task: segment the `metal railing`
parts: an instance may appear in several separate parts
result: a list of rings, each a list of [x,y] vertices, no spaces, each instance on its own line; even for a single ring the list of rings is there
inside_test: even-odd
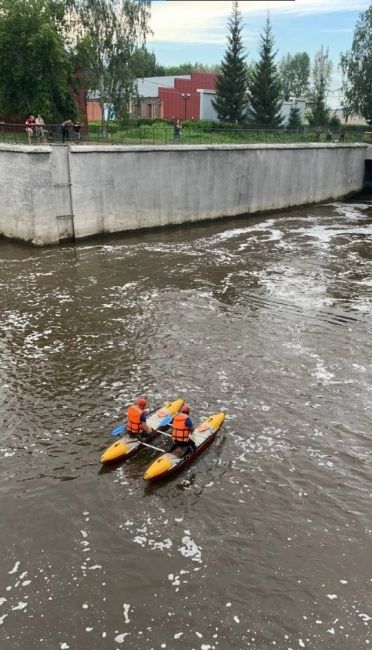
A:
[[[103,129],[100,124],[82,125],[77,131],[73,126],[63,127],[59,124],[48,124],[43,127],[32,126],[32,134],[27,132],[26,124],[11,124],[0,121],[0,142],[4,142],[20,144],[79,143],[143,145],[192,144],[240,144],[322,142],[351,142],[372,141],[365,127],[336,130],[329,135],[325,130],[320,133],[309,127],[294,130],[282,129],[256,129],[240,127],[198,126],[198,123],[183,126],[180,137],[176,137],[173,125],[165,123],[146,125],[121,126],[110,122]]]

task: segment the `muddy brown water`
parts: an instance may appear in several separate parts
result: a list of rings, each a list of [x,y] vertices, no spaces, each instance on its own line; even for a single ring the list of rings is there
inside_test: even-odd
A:
[[[371,388],[372,201],[361,199],[248,218],[42,249],[0,241],[1,322],[0,469],[1,529],[0,582],[0,650],[126,650],[176,649],[197,650],[334,648],[352,650],[372,646],[372,463]],[[195,420],[225,409],[226,422],[214,444],[186,471],[166,483],[146,485],[142,474],[157,452],[145,451],[126,463],[101,471],[98,460],[126,403],[145,393],[153,406],[182,395],[188,399]]]

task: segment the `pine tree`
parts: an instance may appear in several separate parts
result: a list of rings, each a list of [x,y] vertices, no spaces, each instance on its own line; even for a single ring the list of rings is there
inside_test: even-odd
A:
[[[312,102],[312,108],[308,115],[308,121],[311,126],[320,127],[328,125],[329,119],[329,110],[326,104],[326,96],[330,85],[332,70],[332,64],[329,58],[328,50],[324,52],[323,45],[320,51],[316,53],[312,73],[312,86],[310,94],[310,98]]]
[[[229,25],[228,44],[221,66],[221,72],[217,75],[216,90],[216,96],[212,103],[216,111],[219,120],[237,123],[241,123],[246,117],[247,102],[245,98],[246,94],[247,78],[247,69],[245,59],[244,49],[242,41],[242,19],[238,2],[234,0],[232,12],[228,25]]]
[[[260,59],[252,71],[249,82],[249,91],[251,98],[248,110],[248,121],[253,126],[264,128],[276,128],[281,126],[283,119],[281,115],[282,98],[281,95],[282,91],[279,74],[274,61],[277,53],[273,51],[274,45],[274,41],[269,17],[268,16],[263,34],[261,36]]]
[[[301,118],[301,114],[300,110],[296,105],[292,104],[290,111],[287,127],[290,130],[295,130],[300,128],[303,126]]]

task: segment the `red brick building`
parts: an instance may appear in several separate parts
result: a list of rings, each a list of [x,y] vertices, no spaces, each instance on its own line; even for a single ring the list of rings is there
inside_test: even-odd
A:
[[[216,75],[210,73],[192,72],[189,79],[181,78],[175,78],[173,88],[159,86],[158,95],[163,103],[163,111],[164,119],[192,119],[197,120],[201,119],[201,91],[206,90],[215,91],[216,81]]]
[[[192,72],[191,74],[169,77],[154,77],[137,80],[140,99],[140,103],[132,102],[131,111],[140,118],[161,119],[171,120],[176,119],[192,119],[196,120],[203,119],[215,119],[215,115],[211,105],[211,99],[215,95],[216,75],[210,73]],[[100,121],[102,113],[101,104],[96,93],[89,93],[87,103],[87,110],[88,122],[96,120]]]

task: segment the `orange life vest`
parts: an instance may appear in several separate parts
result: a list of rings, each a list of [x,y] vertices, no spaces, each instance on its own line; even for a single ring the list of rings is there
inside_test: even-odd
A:
[[[143,432],[143,424],[140,419],[143,412],[137,405],[131,405],[128,409],[128,415],[127,424],[129,432],[136,434]]]
[[[185,423],[189,416],[183,413],[178,413],[173,420],[173,424],[172,437],[175,442],[188,442],[190,435],[190,430],[185,424]]]

